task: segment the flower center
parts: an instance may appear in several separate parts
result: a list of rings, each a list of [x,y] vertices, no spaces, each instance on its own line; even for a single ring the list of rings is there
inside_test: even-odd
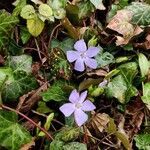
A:
[[[82,107],[82,104],[80,103],[78,103],[74,106],[79,109],[80,108]]]
[[[86,57],[86,53],[85,52],[81,52],[83,53],[80,53],[81,58],[85,58]]]

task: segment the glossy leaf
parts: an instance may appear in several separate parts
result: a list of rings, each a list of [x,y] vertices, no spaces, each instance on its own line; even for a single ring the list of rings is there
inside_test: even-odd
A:
[[[31,141],[31,137],[29,133],[20,125],[16,122],[18,121],[17,116],[16,114],[12,112],[8,112],[3,110],[0,110],[0,145],[8,149],[13,150],[17,150],[21,148],[21,146],[25,144],[30,142]]]

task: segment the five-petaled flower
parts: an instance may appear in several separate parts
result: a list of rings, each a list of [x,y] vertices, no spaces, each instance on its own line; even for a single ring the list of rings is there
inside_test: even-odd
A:
[[[63,105],[59,108],[62,113],[67,117],[68,117],[74,113],[75,122],[76,122],[78,126],[80,126],[84,124],[88,119],[88,115],[83,111],[91,111],[95,109],[96,108],[94,104],[91,101],[87,100],[86,99],[87,95],[87,91],[84,92],[80,94],[76,91],[78,90],[73,90],[70,95],[69,99],[70,103],[67,103]]]
[[[96,69],[97,67],[97,63],[95,59],[93,57],[97,55],[99,52],[99,48],[95,47],[92,46],[87,49],[87,47],[85,41],[82,39],[78,41],[74,44],[74,49],[77,51],[71,50],[72,51],[67,51],[67,58],[69,62],[73,62],[75,61],[74,69],[81,72],[85,70],[85,65],[90,68],[92,69]]]

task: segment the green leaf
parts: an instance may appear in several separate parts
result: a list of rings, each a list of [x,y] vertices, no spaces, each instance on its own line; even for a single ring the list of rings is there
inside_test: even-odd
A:
[[[72,50],[74,45],[75,40],[70,38],[67,38],[62,41],[56,40],[58,39],[53,39],[51,43],[51,48],[58,48],[62,49],[65,54],[68,50]]]
[[[27,43],[31,36],[31,35],[26,27],[21,27],[20,29],[20,33],[21,39],[23,44],[26,44]]]
[[[87,17],[90,13],[94,12],[95,8],[94,7],[91,3],[90,1],[82,2],[82,0],[78,5],[79,11],[78,15],[80,20],[81,19]]]
[[[144,77],[148,75],[149,69],[150,67],[149,62],[147,58],[144,54],[141,53],[137,56],[139,56],[139,64],[141,72],[142,77]]]
[[[136,141],[136,145],[139,150],[149,150],[150,148],[150,134],[140,134],[136,136],[135,136],[134,140]]]
[[[22,9],[20,14],[22,18],[27,19],[34,19],[36,15],[35,14],[35,10],[33,6],[31,5],[25,5]]]
[[[110,97],[114,97],[118,99],[119,101],[119,102],[123,103],[125,102],[125,98],[127,89],[127,85],[124,79],[121,75],[118,75],[118,76],[112,79],[111,82],[108,83],[107,91],[107,95]]]
[[[19,21],[17,17],[11,15],[7,12],[4,10],[0,10],[0,49],[4,48],[8,43],[9,42],[9,38],[11,34],[9,33],[11,33],[15,26],[18,22]]]
[[[38,103],[38,107],[36,111],[40,113],[44,113],[43,114],[52,112],[52,111],[47,105],[46,107],[46,103],[43,101],[39,101]]]
[[[131,2],[133,3],[125,8],[126,9],[132,12],[133,16],[132,19],[132,23],[135,24],[141,25],[144,26],[148,26],[150,23],[150,5],[149,5],[145,3],[135,2]]]
[[[31,34],[32,35],[36,37],[41,34],[42,31],[44,27],[44,23],[40,18],[36,16],[36,17],[32,19],[28,19],[27,22],[27,27],[29,31]]]
[[[90,0],[90,2],[97,8],[95,9],[104,10],[106,9],[105,6],[104,6],[102,1],[104,0]]]
[[[120,70],[120,75],[119,75],[112,79],[110,83],[108,85],[106,94],[110,97],[114,97],[118,99],[120,103],[124,103],[129,101],[131,97],[132,97],[137,95],[137,91],[135,87],[132,84],[133,80],[136,75],[138,71],[137,68],[137,64],[134,62],[130,62],[119,66],[117,69]]]
[[[0,110],[0,145],[10,150],[17,150],[21,148],[21,146],[25,144],[30,142],[31,141],[31,137],[29,133],[21,126],[16,122],[18,122],[17,117],[17,115],[16,114],[12,112],[8,112],[3,110]]]
[[[87,146],[85,144],[77,142],[73,142],[66,144],[63,146],[63,150],[87,150]]]
[[[117,129],[116,125],[114,121],[114,119],[110,118],[109,117],[109,121],[107,129],[106,129],[108,133],[114,133],[112,134],[116,133]]]
[[[52,16],[53,12],[50,6],[46,4],[41,4],[39,7],[39,13],[44,16],[47,17],[48,17]]]
[[[13,14],[14,16],[18,16],[20,13],[22,9],[26,4],[26,1],[28,0],[19,0],[15,1],[18,3],[14,6],[16,6],[14,10],[13,9]],[[17,2],[17,1],[18,1],[19,2]]]
[[[69,80],[71,78],[72,72],[70,63],[67,61],[65,53],[60,49],[58,48],[53,48],[52,50],[51,48],[50,57],[50,61],[51,59],[50,66],[51,76],[59,78],[64,78],[62,79]]]
[[[54,140],[50,143],[50,147],[49,150],[63,150],[63,145],[66,144],[62,141],[58,140]]]
[[[53,82],[55,83],[46,91],[41,94],[42,97],[45,102],[52,101],[50,100],[59,101],[57,102],[62,101],[68,100],[67,99],[67,95],[65,91],[63,91],[64,85],[65,83],[61,81],[55,81],[57,82]]]
[[[17,56],[11,56],[8,60],[8,66],[13,69],[13,72],[23,71],[27,73],[28,74],[30,74],[32,71],[31,64],[32,66],[32,57],[28,55],[24,54],[23,55]]]
[[[146,82],[148,83],[143,84],[143,92],[142,101],[146,104],[149,109],[150,109],[150,82]]]
[[[68,127],[63,128],[60,132],[59,132],[56,134],[55,139],[60,140],[66,142],[67,142],[77,139],[80,133],[80,128]]]
[[[108,52],[103,52],[105,53],[100,53],[96,56],[97,64],[98,62],[98,67],[103,67],[110,64],[114,62],[114,56]]]
[[[66,14],[66,10],[63,8],[58,8],[60,9],[56,9],[52,10],[54,11],[54,17],[57,19],[61,19],[65,18]]]
[[[2,84],[5,80],[5,83],[3,87],[1,93],[2,91],[2,97],[4,101],[9,100],[17,100],[17,98],[21,95],[34,89],[37,88],[37,83],[34,77],[30,75],[28,75],[24,72],[19,72],[13,73],[13,70],[12,69],[8,67],[9,68],[0,68],[0,84]]]

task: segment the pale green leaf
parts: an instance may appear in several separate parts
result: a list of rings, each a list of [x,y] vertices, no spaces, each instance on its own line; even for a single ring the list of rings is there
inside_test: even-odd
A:
[[[132,19],[132,23],[134,24],[143,25],[141,26],[146,26],[150,25],[150,5],[149,5],[145,3],[137,2],[131,2],[133,3],[125,8],[126,9],[132,12],[133,16]]]
[[[63,150],[63,145],[66,144],[62,141],[58,140],[54,140],[50,143],[50,147],[49,150]]]
[[[104,5],[103,4],[103,0],[90,0],[90,2],[97,8],[95,9],[104,10],[106,9]]]
[[[27,72],[25,73],[30,74],[32,71],[31,64],[32,66],[32,57],[28,55],[24,54],[23,55],[17,56],[11,56],[8,60],[8,66],[13,69],[13,72],[22,71]]]
[[[65,18],[66,14],[66,10],[64,8],[60,8],[58,9],[54,9],[54,17],[57,19],[61,19]]]
[[[136,145],[139,150],[149,150],[150,148],[150,134],[144,133],[146,134],[140,134],[136,136],[135,136],[134,140],[136,141]]]
[[[28,19],[27,22],[27,27],[29,31],[33,36],[37,37],[39,34],[40,36],[40,34],[42,31],[44,27],[44,22],[40,19],[37,17],[36,17],[32,19]]]
[[[146,82],[148,83],[143,84],[143,92],[142,101],[146,104],[149,109],[150,109],[150,82]]]
[[[35,14],[35,10],[33,6],[31,5],[25,5],[22,9],[20,14],[22,18],[27,19],[34,19],[36,15]]]
[[[39,13],[44,16],[47,17],[48,17],[52,16],[53,12],[50,6],[46,4],[41,4],[39,7]]]
[[[20,13],[22,9],[26,4],[26,1],[28,0],[16,0],[16,3],[12,3],[15,4],[16,7],[15,8],[13,11],[13,15],[16,16],[18,16]]]
[[[127,150],[131,150],[131,147],[128,137],[124,134],[118,131],[115,133],[115,134],[117,138],[121,141],[123,145]]]
[[[0,110],[0,145],[10,150],[19,150],[21,147],[23,145],[30,142],[31,141],[31,137],[29,133],[21,126],[17,123],[18,119],[17,121],[17,116],[16,114],[12,112],[8,112],[3,110]]]
[[[77,142],[73,142],[66,144],[63,146],[63,150],[87,150],[87,146],[85,144]]]
[[[9,41],[9,38],[11,34],[10,34],[14,28],[15,26],[18,22],[19,21],[17,17],[11,15],[7,12],[4,10],[0,10],[0,49],[7,45]]]
[[[140,59],[138,59],[141,72],[142,77],[144,77],[148,75],[149,69],[150,67],[149,62],[147,58],[144,54],[141,53],[137,56],[140,56],[138,58]]]

